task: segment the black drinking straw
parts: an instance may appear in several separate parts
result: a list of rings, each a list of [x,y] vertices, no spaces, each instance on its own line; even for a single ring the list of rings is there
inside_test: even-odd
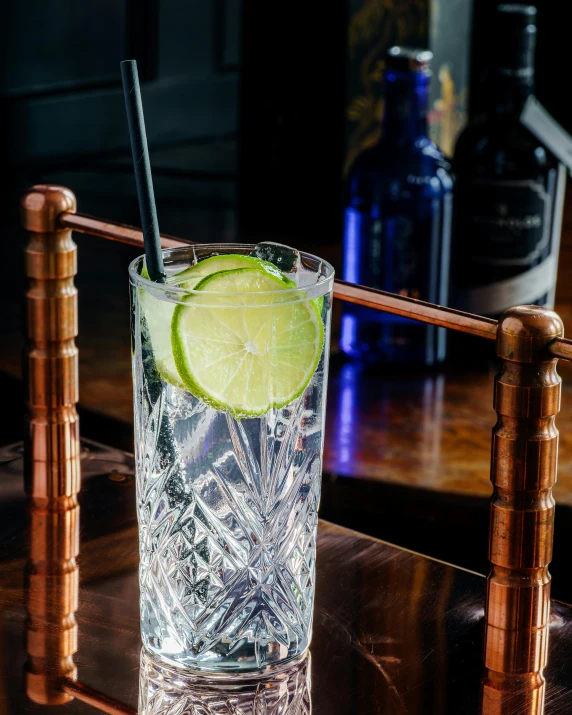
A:
[[[143,111],[136,60],[125,60],[120,63],[134,168],[144,243],[147,270],[152,281],[162,283],[166,282],[160,242],[160,235],[155,202]]]

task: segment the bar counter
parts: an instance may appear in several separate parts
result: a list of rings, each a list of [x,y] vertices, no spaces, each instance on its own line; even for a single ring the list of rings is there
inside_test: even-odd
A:
[[[481,576],[322,521],[319,528],[315,624],[309,664],[301,663],[286,672],[292,698],[289,711],[266,702],[267,714],[358,715],[473,715],[523,715],[524,710],[498,709],[498,702],[483,700],[481,655],[484,605],[484,580]],[[101,704],[105,694],[109,712],[136,713],[139,689],[146,699],[140,714],[191,713],[202,703],[196,713],[254,713],[251,700],[238,707],[235,684],[221,684],[207,678],[185,684],[184,675],[172,682],[148,666],[140,674],[137,565],[138,561],[133,460],[129,454],[84,441],[82,445],[81,539],[79,553],[78,650],[74,658],[79,685],[73,686],[80,697],[91,697]],[[86,714],[97,710],[76,698],[64,705],[40,706],[26,697],[26,611],[39,593],[24,588],[28,542],[25,535],[25,504],[22,486],[22,447],[19,443],[0,451],[0,605],[2,616],[0,630],[0,712],[12,715],[37,713]],[[552,608],[549,663],[546,673],[546,715],[569,714],[572,700],[572,609],[554,601]],[[508,689],[529,687],[523,679],[502,685]],[[69,626],[70,614],[62,614],[62,624]],[[266,686],[267,698],[275,691]]]
[[[508,310],[499,322],[337,282],[337,297],[473,334],[495,339],[502,372],[495,380],[494,411],[484,407],[495,369],[473,371],[471,346],[460,360],[437,369],[367,370],[335,354],[330,375],[323,514],[370,536],[322,522],[319,536],[315,636],[310,657],[250,679],[182,674],[140,654],[137,609],[137,550],[132,456],[120,449],[122,439],[131,447],[128,339],[122,333],[127,315],[122,294],[86,293],[91,303],[79,340],[83,364],[82,415],[84,437],[95,432],[88,418],[99,411],[116,448],[78,439],[76,334],[75,247],[68,225],[91,221],[86,231],[109,237],[108,223],[74,213],[77,200],[69,189],[39,184],[23,198],[23,224],[31,235],[25,254],[29,281],[26,358],[29,437],[25,470],[19,443],[3,448],[0,501],[4,574],[1,602],[5,605],[7,632],[9,711],[34,712],[31,702],[45,707],[94,708],[112,715],[134,714],[138,679],[140,714],[182,713],[343,712],[463,713],[544,715],[543,702],[568,702],[569,606],[549,602],[554,518],[552,491],[556,477],[558,434],[553,422],[560,409],[560,387],[555,358],[570,358],[572,341],[563,339],[563,321],[549,310],[525,307]],[[492,484],[486,614],[482,576],[429,558],[432,552],[464,566],[485,549],[486,535],[470,529],[462,499],[485,502]],[[97,381],[98,353],[118,379]],[[12,623],[18,623],[24,644],[18,670]],[[13,706],[13,684],[23,684],[23,700]],[[490,431],[494,423],[490,472],[488,463]],[[400,548],[375,538],[384,532]],[[482,660],[483,620],[487,622]],[[563,494],[572,492],[564,479]],[[27,521],[23,485],[28,498]]]

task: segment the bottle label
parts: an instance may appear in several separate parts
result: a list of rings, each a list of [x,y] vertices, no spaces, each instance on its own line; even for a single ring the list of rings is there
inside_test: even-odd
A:
[[[421,285],[424,277],[419,264],[419,249],[415,249],[419,239],[416,233],[416,226],[411,216],[395,214],[389,216],[384,220],[378,219],[372,220],[368,244],[367,259],[368,285],[377,288],[417,298],[421,297],[423,289]]]
[[[544,305],[553,302],[558,258],[558,251],[565,173],[560,165],[559,170],[551,168],[541,180],[472,180],[459,194],[459,224],[457,231],[464,256],[459,255],[457,267],[457,287],[455,307],[474,313],[496,316],[513,305],[538,303]]]
[[[384,219],[374,218],[352,208],[348,208],[345,215],[344,280],[417,298],[422,297],[423,289],[419,284],[423,278],[423,274],[419,274],[419,249],[416,245],[415,223],[410,216],[400,215],[391,215]]]
[[[528,180],[509,180],[481,181],[477,180],[471,183],[471,205],[476,208],[469,220],[469,236],[462,237],[473,247],[471,260],[483,266],[530,266],[539,262],[549,245],[552,204],[551,197],[543,184]]]
[[[490,284],[470,289],[460,291],[457,300],[457,307],[462,310],[473,313],[488,315],[496,315],[513,306],[533,303],[551,292],[554,287],[557,267],[557,255],[550,255],[547,259],[535,267],[516,276]]]

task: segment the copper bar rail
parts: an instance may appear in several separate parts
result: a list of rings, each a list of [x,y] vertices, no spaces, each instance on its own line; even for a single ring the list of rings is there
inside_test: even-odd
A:
[[[143,236],[141,231],[135,227],[123,224],[108,222],[83,214],[70,212],[66,212],[59,217],[59,222],[61,226],[74,230],[78,232],[137,247],[143,247]],[[171,248],[188,245],[188,242],[184,242],[176,238],[162,234],[161,241],[163,248]]]
[[[468,313],[410,298],[362,286],[356,285],[337,279],[334,285],[334,297],[340,300],[384,311],[494,341],[497,333],[497,321]],[[136,227],[108,222],[83,214],[70,211],[61,214],[59,218],[60,225],[82,233],[96,236],[143,249],[143,233]],[[553,357],[572,361],[572,341],[557,337],[548,348]],[[185,241],[169,236],[162,236],[162,248],[170,248],[192,245],[192,241]]]
[[[353,284],[337,279],[334,286],[334,297],[346,302],[372,308],[393,314],[472,335],[490,340],[495,340],[497,329],[497,321],[492,319],[471,314],[445,307],[375,289]]]
[[[487,581],[485,653],[486,674],[483,682],[482,715],[506,715],[517,710],[527,715],[542,715],[544,702],[543,669],[546,663],[550,604],[550,577],[548,569],[552,554],[554,506],[551,489],[556,479],[558,433],[554,424],[560,401],[560,379],[556,372],[557,359],[572,360],[572,341],[564,339],[561,320],[554,312],[538,307],[517,307],[505,312],[499,321],[337,280],[334,286],[335,298],[495,341],[503,366],[495,381],[495,407],[499,418],[493,430],[491,473],[493,488],[488,552],[491,568]],[[77,403],[77,354],[73,340],[75,336],[75,290],[73,286],[75,251],[70,229],[141,248],[144,240],[138,228],[107,222],[75,212],[75,198],[67,188],[52,186],[35,186],[23,197],[23,226],[30,232],[28,305],[30,438],[28,452],[30,462],[28,492],[32,503],[49,488],[54,497],[68,499],[58,506],[58,513],[72,506],[79,487]],[[29,643],[30,662],[35,665],[41,700],[43,691],[64,700],[76,697],[111,715],[136,713],[133,709],[75,681],[73,637],[42,651],[33,641]],[[66,564],[61,577],[76,571],[71,541],[66,550]],[[68,600],[59,602],[60,614],[69,613],[72,625],[75,600],[68,594]],[[191,243],[163,235],[162,247],[171,248]],[[44,564],[58,557],[54,554],[39,560]],[[69,580],[77,595],[77,580]],[[42,565],[44,577],[51,570]]]

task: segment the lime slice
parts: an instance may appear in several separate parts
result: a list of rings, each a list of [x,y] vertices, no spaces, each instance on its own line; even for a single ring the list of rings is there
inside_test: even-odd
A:
[[[196,264],[170,277],[169,282],[188,289],[194,289],[198,282],[207,276],[220,271],[247,268],[257,268],[263,265],[273,272],[285,283],[290,286],[296,286],[293,282],[288,279],[272,264],[252,256],[237,254],[224,254],[210,257],[202,260]]]
[[[173,358],[170,341],[170,324],[176,304],[157,298],[144,290],[140,289],[139,294],[139,300],[140,308],[145,318],[152,350],[157,370],[162,378],[172,385],[183,387]]]
[[[171,322],[175,304],[158,298],[141,289],[139,296],[140,304],[144,314],[149,332],[149,336],[158,371],[162,378],[174,386],[183,387],[181,380],[174,361],[171,344]],[[264,264],[279,276],[288,287],[296,285],[291,281],[286,279],[276,267],[271,264],[254,257],[237,254],[226,254],[209,257],[169,277],[167,283],[191,290],[202,280],[207,276],[220,271],[249,267],[257,268]],[[141,277],[149,279],[149,274],[144,264],[141,271]]]
[[[261,264],[268,266],[273,266],[273,264],[251,256],[238,254],[225,254],[212,256],[203,260],[168,277],[167,282],[184,288],[193,289],[196,284],[205,277],[219,271],[237,269],[235,268],[257,267]],[[141,272],[141,276],[149,281],[150,276],[144,263]],[[284,281],[290,281],[285,276]]]
[[[285,283],[275,271],[261,265],[257,268],[234,269],[210,275],[196,285],[197,292],[188,298],[187,303],[176,306],[172,321],[172,343],[174,359],[181,378],[186,388],[212,407],[230,412],[237,417],[265,414],[271,407],[280,408],[290,403],[304,391],[313,376],[322,352],[324,333],[321,317],[313,300],[293,300],[292,294],[284,294]]]

